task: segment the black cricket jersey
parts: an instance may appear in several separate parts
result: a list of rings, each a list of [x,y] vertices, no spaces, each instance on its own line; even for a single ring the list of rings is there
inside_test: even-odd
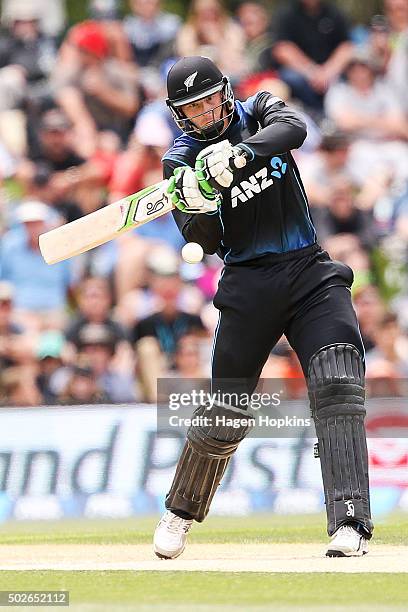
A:
[[[176,209],[173,213],[176,222],[186,241],[200,243],[207,254],[216,253],[228,264],[247,261],[273,253],[279,254],[297,250],[316,243],[316,235],[303,185],[296,164],[290,151],[301,146],[306,136],[306,126],[302,119],[279,98],[267,92],[260,92],[243,102],[235,101],[234,117],[228,129],[216,140],[209,143],[196,140],[184,134],[177,138],[163,157],[164,177],[168,178],[172,175],[174,168],[183,165],[193,167],[198,153],[210,144],[227,139],[234,145],[243,144],[251,157],[244,168],[235,171],[232,185],[227,189],[222,189],[223,201],[218,211],[210,214],[186,214]]]

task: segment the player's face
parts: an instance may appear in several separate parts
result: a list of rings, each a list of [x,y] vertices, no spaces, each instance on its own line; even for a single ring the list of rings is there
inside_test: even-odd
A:
[[[182,106],[181,109],[186,117],[188,119],[197,127],[201,129],[204,128],[209,127],[213,124],[221,119],[222,113],[222,92],[217,92],[213,94],[201,99]]]

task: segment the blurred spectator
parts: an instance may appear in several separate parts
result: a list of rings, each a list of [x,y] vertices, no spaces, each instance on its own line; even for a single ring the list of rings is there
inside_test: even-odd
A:
[[[16,324],[13,319],[14,314],[13,305],[13,296],[14,292],[11,284],[5,281],[0,281],[0,371],[11,366],[17,365],[31,360],[33,356],[33,344],[29,337],[21,326]]]
[[[42,399],[42,404],[51,405],[57,403],[58,399],[55,382],[59,378],[65,374],[63,372],[64,368],[63,354],[64,346],[64,336],[61,331],[53,330],[47,330],[40,335],[38,342],[36,353],[36,357],[38,361],[38,372],[36,378],[36,383]]]
[[[400,34],[405,32],[408,28],[408,2],[405,0],[384,0],[384,9],[385,17],[391,31],[393,40],[392,42],[393,48],[399,44],[399,38]]]
[[[52,326],[60,329],[64,324],[67,293],[71,285],[70,262],[66,261],[50,266],[45,263],[40,253],[38,243],[39,235],[49,229],[50,208],[40,201],[26,201],[19,206],[16,215],[18,223],[4,235],[0,248],[0,278],[9,281],[13,286],[15,293],[16,316],[25,326],[36,330]]]
[[[339,175],[332,181],[327,208],[319,208],[314,210],[314,220],[316,224],[318,236],[319,240],[323,241],[329,236],[340,234],[351,234],[357,237],[365,248],[372,248],[376,241],[376,235],[372,216],[371,212],[358,209],[355,205],[352,186],[345,175]]]
[[[246,58],[244,53],[245,39],[242,27],[229,16],[221,0],[192,0],[186,21],[181,28],[177,37],[176,48],[178,56],[201,55],[209,57],[215,62],[223,73],[229,75],[234,82],[247,72]]]
[[[132,402],[136,400],[136,383],[129,367],[125,373],[117,371],[113,366],[113,358],[115,354],[117,340],[113,332],[111,327],[104,323],[88,323],[80,329],[78,340],[79,360],[84,359],[89,365],[96,379],[98,386],[103,392],[107,401],[115,403],[121,403]]]
[[[132,122],[140,105],[138,78],[137,71],[133,65],[112,56],[107,36],[101,23],[89,21],[78,24],[71,28],[62,47],[54,75],[54,84],[58,102],[74,125],[77,137],[84,148],[84,155],[87,156],[95,151],[98,143],[97,132],[103,130],[113,131],[125,143],[131,130]],[[66,45],[72,53],[65,53]]]
[[[371,64],[375,70],[377,75],[383,76],[386,74],[392,52],[390,27],[386,19],[383,15],[376,15],[371,19],[368,37],[363,46],[363,48]]]
[[[0,37],[0,68],[9,67],[19,67],[26,83],[29,87],[41,85],[44,90],[48,90],[47,78],[52,70],[56,55],[56,46],[53,40],[42,33],[40,23],[40,12],[33,2],[22,4],[17,2],[9,7],[7,18],[8,29]],[[18,101],[18,96],[13,104],[12,101],[8,108],[16,107]],[[17,96],[25,95],[24,86],[17,94]],[[1,104],[5,103],[2,91]],[[0,88],[1,86],[1,70],[0,72]]]
[[[350,151],[351,163],[358,180],[376,171],[383,172],[388,169],[400,180],[408,177],[408,124],[395,97],[384,82],[376,78],[375,69],[365,54],[355,54],[346,69],[346,81],[334,84],[329,90],[325,99],[325,108],[328,116],[342,129],[350,133],[355,141]]]
[[[260,2],[250,0],[242,2],[238,7],[236,13],[238,21],[241,26],[246,39],[245,46],[245,56],[248,75],[273,69],[272,59],[270,51],[272,46],[272,36],[269,30],[269,15],[264,5]]]
[[[84,327],[91,323],[96,324],[102,324],[108,328],[113,340],[119,351],[127,349],[122,344],[127,345],[129,339],[127,331],[124,327],[113,318],[111,313],[113,297],[108,279],[101,277],[90,277],[83,279],[77,290],[78,313],[71,320],[65,332],[68,343],[78,346],[81,332]]]
[[[177,265],[173,262],[162,261],[151,262],[151,273],[149,285],[154,296],[159,300],[160,308],[153,314],[137,322],[133,329],[132,336],[133,342],[136,343],[145,336],[155,337],[159,342],[161,350],[172,359],[179,339],[188,333],[195,332],[202,336],[207,334],[200,317],[180,310],[179,301],[182,284]]]
[[[111,180],[109,185],[112,201],[119,199],[162,180],[162,166],[161,159],[169,147],[172,140],[172,134],[163,118],[154,112],[145,112],[136,122],[135,129],[127,149],[120,154],[115,163]]]
[[[351,144],[352,140],[350,134],[340,129],[331,121],[325,121],[322,129],[320,145],[315,154],[307,154],[299,157],[299,165],[301,169],[303,181],[310,204],[314,207],[322,207],[327,206],[329,201],[333,182],[339,174],[343,176],[356,185],[356,178],[350,156]],[[390,176],[389,172],[384,171],[380,172],[376,171],[368,174],[364,181],[356,186],[360,188],[355,197],[356,206],[361,209],[371,210],[379,199],[386,194],[389,186]]]
[[[112,56],[124,61],[132,61],[132,50],[126,36],[123,31],[123,21],[120,17],[120,0],[88,0],[88,12],[91,20],[100,22],[103,28],[103,31],[107,38]]]
[[[95,404],[104,403],[109,400],[101,389],[91,368],[85,364],[79,364],[72,367],[69,372],[69,377],[65,387],[59,397],[59,403],[67,405],[84,404]]]
[[[183,336],[178,340],[174,356],[174,369],[164,375],[179,378],[201,379],[206,377],[206,364],[203,364],[203,353],[201,349],[201,340],[196,336],[187,334]]]
[[[98,207],[101,203],[101,194],[97,189],[105,183],[107,178],[105,168],[96,160],[91,159],[87,161],[76,153],[73,147],[71,123],[65,114],[59,108],[53,108],[44,112],[35,128],[26,159],[19,164],[16,173],[16,178],[22,182],[27,194],[52,204],[60,214],[64,217],[64,221],[69,222]]]
[[[375,348],[373,348],[366,353],[366,374],[368,378],[374,377],[387,378],[407,378],[408,374],[408,348],[407,339],[403,334],[398,322],[397,314],[388,312],[380,318],[380,320],[374,331]]]
[[[376,338],[375,333],[385,312],[385,305],[376,286],[372,284],[368,284],[359,288],[353,292],[353,301],[359,323],[361,333],[366,352],[375,347]]]
[[[176,36],[181,24],[181,20],[177,15],[162,10],[161,4],[161,0],[130,0],[130,6],[132,13],[123,19],[123,27],[132,48],[134,59],[138,66],[143,67],[154,67],[158,68],[163,61],[174,54],[174,43]]]
[[[200,316],[191,314],[180,309],[180,299],[182,287],[182,283],[179,273],[178,262],[175,257],[162,258],[162,252],[159,248],[149,260],[150,276],[148,283],[154,300],[158,303],[158,308],[153,314],[138,321],[134,327],[132,333],[137,355],[139,376],[147,401],[156,401],[156,379],[164,375],[165,371],[174,368],[174,360],[177,344],[182,337],[188,334],[206,337],[207,333]]]
[[[408,87],[408,30],[400,34],[399,43],[392,55],[389,63],[386,77],[389,88],[397,98],[399,103],[404,111],[407,118],[408,114],[408,98],[406,94]]]
[[[272,26],[275,37],[275,43],[272,52],[275,59],[278,63],[280,76],[291,88],[294,96],[300,100],[308,107],[321,111],[323,104],[323,97],[328,87],[342,72],[350,58],[353,48],[350,40],[348,20],[340,9],[335,6],[333,2],[317,0],[290,0],[279,13],[274,16]]]
[[[41,29],[49,36],[56,37],[62,30],[65,24],[66,18],[66,11],[65,6],[67,3],[63,0],[31,0],[2,0],[2,21],[7,23],[9,17],[16,10],[33,10],[33,5],[35,4],[36,13],[41,21]]]
[[[3,16],[3,21],[7,26],[6,30],[0,33],[0,138],[11,152],[17,156],[23,155],[26,148],[26,138],[25,134],[26,118],[24,110],[29,99],[45,95],[49,92],[50,88],[48,78],[53,66],[56,55],[56,45],[51,38],[43,34],[40,25],[38,7],[31,2],[23,4],[16,2],[8,6],[8,10]]]
[[[30,407],[40,405],[41,401],[41,395],[36,385],[35,376],[35,368],[31,365],[21,365],[7,368],[0,372],[0,404],[4,406],[21,407]]]
[[[310,204],[315,207],[327,207],[330,198],[333,181],[340,174],[349,178],[347,165],[349,153],[350,139],[346,133],[339,130],[333,125],[328,125],[322,134],[319,150],[313,155],[307,155],[301,158],[300,166],[302,173],[303,181]]]

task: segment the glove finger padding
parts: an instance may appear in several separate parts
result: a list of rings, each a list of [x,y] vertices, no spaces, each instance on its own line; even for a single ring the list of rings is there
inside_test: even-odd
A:
[[[217,188],[221,187],[228,188],[232,184],[235,165],[231,161],[240,151],[238,147],[233,147],[227,139],[221,142],[207,147],[200,152],[196,159],[195,169],[197,178],[203,190],[213,186]]]
[[[211,213],[216,211],[221,203],[221,195],[212,188],[205,192],[201,190],[193,169],[189,167],[180,167],[175,169],[174,174],[169,180],[167,191],[173,204],[179,209],[187,213],[197,214],[204,213]]]

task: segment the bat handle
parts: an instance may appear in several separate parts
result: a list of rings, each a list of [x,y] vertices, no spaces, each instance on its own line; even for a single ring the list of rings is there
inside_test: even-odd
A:
[[[246,164],[249,156],[247,152],[241,149],[239,149],[239,153],[237,154],[232,158],[232,162],[237,169],[243,168]]]

